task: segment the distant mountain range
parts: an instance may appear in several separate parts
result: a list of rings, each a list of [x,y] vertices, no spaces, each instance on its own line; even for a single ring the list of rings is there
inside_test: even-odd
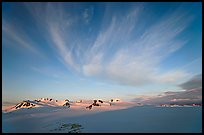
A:
[[[114,108],[117,104],[117,106],[122,107],[133,105],[142,105],[140,104],[133,103],[127,102],[123,102],[119,99],[111,99],[108,101],[103,100],[99,99],[89,100],[85,100],[71,101],[67,99],[63,100],[57,100],[50,98],[39,98],[41,99],[36,99],[32,101],[33,100],[25,100],[13,106],[10,106],[3,110],[3,112],[11,112],[19,109],[26,108],[28,109],[42,107],[56,107],[63,106],[69,108],[80,108],[90,110],[96,107],[99,107],[103,109]]]

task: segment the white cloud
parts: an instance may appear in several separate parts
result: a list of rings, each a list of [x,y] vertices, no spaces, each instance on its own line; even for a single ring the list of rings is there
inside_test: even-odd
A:
[[[64,41],[62,34],[60,34],[59,29],[55,26],[56,27],[52,26],[51,25],[50,30],[52,39],[56,48],[57,48],[58,52],[61,56],[65,62],[66,63],[72,68],[73,68],[78,71],[79,71],[79,65],[78,67],[77,63],[75,63],[73,59],[71,50],[67,48],[67,44],[69,44],[69,43]]]
[[[89,75],[110,80],[117,82],[121,84],[132,85],[142,85],[146,84],[150,82],[170,83],[174,83],[188,75],[186,72],[178,70],[170,71],[162,73],[159,72],[159,64],[167,57],[174,52],[181,48],[186,42],[185,40],[179,40],[175,38],[187,27],[189,21],[187,17],[183,15],[177,16],[177,10],[172,15],[168,15],[163,18],[157,23],[153,25],[149,28],[145,29],[144,33],[140,34],[137,39],[130,39],[134,27],[138,28],[137,21],[138,21],[143,8],[136,8],[136,10],[131,11],[127,16],[123,18],[122,22],[118,21],[117,16],[113,16],[112,20],[106,30],[104,30],[99,34],[90,51],[90,58],[88,62],[90,66],[86,66],[86,70],[84,70],[84,74],[87,75],[87,71],[89,71]],[[115,46],[117,46],[117,51],[115,48],[112,58],[108,60],[110,62],[103,64],[106,55],[110,55],[110,50]],[[94,54],[98,53],[104,54],[103,57],[98,60],[98,64],[96,66],[92,59],[94,59]]]
[[[65,12],[61,6],[56,6],[50,3],[46,4],[46,11],[44,15],[45,19],[41,18],[39,13],[36,18],[40,19],[43,23],[48,31],[49,38],[53,44],[55,50],[62,60],[62,61],[69,69],[85,75],[86,76],[98,78],[116,82],[120,84],[137,86],[140,85],[144,85],[148,83],[175,83],[188,75],[185,71],[177,70],[160,71],[160,64],[169,56],[186,44],[187,40],[185,39],[180,40],[178,38],[188,25],[191,19],[187,15],[189,14],[183,12],[178,9],[171,13],[166,15],[149,27],[143,29],[143,32],[140,28],[145,19],[146,16],[142,16],[145,11],[143,5],[132,8],[125,16],[118,16],[118,14],[110,14],[110,11],[114,9],[110,6],[107,7],[101,23],[99,32],[92,44],[88,45],[85,44],[85,38],[75,37],[77,38],[71,39],[68,36],[73,34],[73,25],[67,25],[66,30],[63,24],[67,24],[67,18],[71,20],[75,17],[71,16],[67,17]],[[93,19],[90,15],[94,13],[91,8],[85,8],[82,13],[82,19],[88,20]],[[75,26],[81,26],[80,22],[75,21]],[[74,30],[74,32],[80,35],[80,31]],[[88,46],[85,50],[83,46]]]
[[[102,66],[101,65],[95,64],[91,64],[87,65],[84,65],[83,67],[83,71],[86,76],[94,76],[99,75],[100,72],[101,74]]]

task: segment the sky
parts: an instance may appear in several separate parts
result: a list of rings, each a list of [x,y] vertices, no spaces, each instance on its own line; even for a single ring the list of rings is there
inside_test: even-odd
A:
[[[146,2],[112,3],[70,3],[72,2],[64,3],[60,2],[54,3],[42,3],[2,2],[2,98],[3,102],[16,101],[46,97],[57,99],[71,99],[71,100],[100,98],[102,99],[119,98],[123,100],[129,101],[133,100],[139,102],[149,100],[155,101],[161,98],[170,101],[202,100],[202,61],[202,2],[186,2],[182,3],[178,2],[160,2],[150,3]],[[192,80],[197,80],[193,88],[183,87],[192,84]],[[168,96],[169,93],[176,95],[179,93],[180,96]],[[197,94],[189,94],[189,91],[196,93]]]

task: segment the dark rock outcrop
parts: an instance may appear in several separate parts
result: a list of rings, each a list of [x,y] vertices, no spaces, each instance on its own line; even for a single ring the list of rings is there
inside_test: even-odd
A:
[[[98,103],[97,104],[97,100],[93,100],[95,101],[89,106],[85,108],[88,109],[90,109],[88,110],[92,109],[93,106],[102,106]],[[102,103],[104,102],[102,100],[98,100],[98,102]]]

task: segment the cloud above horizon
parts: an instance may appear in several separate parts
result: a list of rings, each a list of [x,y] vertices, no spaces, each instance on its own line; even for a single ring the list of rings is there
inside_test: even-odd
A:
[[[134,9],[130,10],[124,17],[120,18],[113,15],[109,25],[106,29],[99,33],[95,41],[90,49],[88,59],[85,65],[82,65],[82,72],[88,76],[92,76],[108,80],[114,81],[121,84],[138,86],[152,82],[160,82],[164,83],[169,82],[175,82],[179,79],[188,75],[183,71],[176,71],[172,70],[164,73],[159,73],[159,64],[168,56],[179,49],[181,47],[188,41],[184,40],[177,40],[176,38],[187,26],[189,22],[188,18],[184,15],[178,16],[178,11],[177,10],[171,15],[164,16],[160,21],[141,32],[137,34],[137,29],[141,27],[138,23],[141,19],[143,10],[143,6],[139,6]],[[106,62],[106,56],[111,54],[109,53],[113,52],[112,57]],[[116,50],[112,49],[116,46],[120,46]],[[132,37],[133,33],[137,35],[136,37]]]
[[[145,15],[148,11],[144,2],[137,5],[132,6],[121,15],[117,14],[116,10],[113,10],[111,4],[104,6],[104,10],[103,15],[100,16],[101,22],[97,22],[95,17],[96,9],[93,5],[82,7],[80,7],[73,3],[72,8],[69,4],[55,3],[24,3],[24,5],[36,22],[40,29],[44,29],[46,34],[44,37],[48,42],[50,46],[57,55],[57,58],[71,71],[89,77],[93,77],[98,79],[120,84],[124,85],[139,86],[151,83],[176,83],[188,76],[190,74],[182,70],[177,70],[173,69],[162,71],[161,63],[169,56],[184,46],[189,40],[184,38],[179,38],[191,22],[192,18],[179,7],[171,13],[166,13],[163,15],[156,21],[147,26],[147,23],[145,19],[149,19]],[[15,40],[20,44],[33,52],[38,51],[29,44],[25,44],[35,42],[25,36],[21,38],[20,35],[15,34],[12,30],[10,35],[8,34],[10,26],[5,26],[6,22],[3,25],[3,30],[7,27],[5,33],[11,38]],[[69,9],[66,9],[66,5],[70,7]]]
[[[198,103],[202,103],[202,73],[201,75],[197,75],[192,78],[189,80],[179,85],[177,85],[183,89],[183,91],[167,91],[162,94],[159,95],[155,97],[144,98],[140,97],[141,98],[136,98],[132,101],[136,102],[140,102],[148,104],[167,104],[171,103],[176,104],[187,104]]]

